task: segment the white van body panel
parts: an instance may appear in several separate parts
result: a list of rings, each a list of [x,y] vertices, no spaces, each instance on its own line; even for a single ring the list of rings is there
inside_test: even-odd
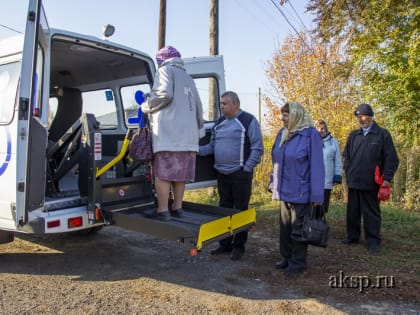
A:
[[[13,72],[7,71],[0,71],[1,84],[0,85],[0,102],[7,102],[7,104],[2,104],[0,132],[0,179],[2,188],[0,191],[0,228],[7,230],[16,230],[15,210],[16,200],[17,194],[16,190],[18,161],[17,156],[17,139],[18,129],[17,110],[18,88],[22,56],[23,44],[23,35],[8,38],[0,41],[0,65],[11,65],[15,68]]]
[[[51,68],[59,62],[58,52],[51,50],[61,47],[70,47],[74,42],[75,54],[81,52],[76,50],[109,52],[118,55],[123,60],[124,56],[131,60],[137,60],[148,72],[130,77],[108,80],[106,88],[113,92],[113,100],[119,109],[116,113],[118,124],[114,129],[102,129],[102,137],[111,137],[118,134],[124,135],[127,130],[123,109],[123,97],[117,93],[121,87],[143,82],[151,86],[152,80],[156,70],[153,59],[149,55],[138,50],[94,37],[56,29],[49,29],[40,0],[30,0],[29,11],[36,11],[43,16],[38,18],[42,25],[37,27],[37,20],[27,21],[27,29],[25,34],[0,41],[0,102],[6,99],[9,103],[0,105],[14,107],[9,121],[0,120],[0,202],[0,230],[28,233],[58,233],[88,229],[105,223],[90,224],[86,204],[79,205],[73,202],[81,197],[61,197],[49,198],[45,193],[45,155],[48,145],[48,120],[52,110],[50,103],[57,73]],[[225,91],[223,56],[186,58],[185,65],[188,72],[193,78],[204,78],[211,76],[217,80],[219,94]],[[82,81],[76,87],[84,92],[105,88],[103,82]],[[14,82],[10,82],[7,71],[3,71],[4,67],[14,63],[19,66],[20,78]],[[215,180],[203,180],[200,182],[189,184],[190,188],[214,186]],[[68,226],[68,220],[76,217],[81,218],[82,224],[70,230]],[[29,108],[23,111],[24,101]],[[62,76],[68,75],[66,70],[62,70]],[[31,139],[36,130],[37,138]],[[65,43],[59,47],[54,43]],[[84,69],[77,69],[81,74]],[[120,149],[122,140],[117,145]],[[205,123],[210,126],[211,122]],[[70,70],[72,65],[68,64]]]

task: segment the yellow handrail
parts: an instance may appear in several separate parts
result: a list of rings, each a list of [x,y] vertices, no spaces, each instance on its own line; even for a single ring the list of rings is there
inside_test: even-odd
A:
[[[123,159],[127,151],[130,141],[130,140],[127,134],[126,137],[125,137],[122,145],[121,150],[117,156],[101,168],[97,170],[96,174],[96,178],[98,178],[116,164]]]

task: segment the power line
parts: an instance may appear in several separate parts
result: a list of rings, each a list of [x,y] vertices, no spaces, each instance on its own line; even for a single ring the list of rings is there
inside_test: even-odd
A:
[[[309,46],[306,42],[306,41],[289,20],[280,7],[277,5],[275,0],[271,0],[272,3],[281,14],[289,25],[295,32],[299,38],[300,38],[310,51],[314,54],[313,48]]]
[[[262,2],[260,1],[255,1],[252,3],[258,6],[258,10],[266,16],[262,18],[267,22],[270,20],[270,24],[273,24],[275,29],[276,30],[272,32],[277,35],[279,32],[278,27],[277,29],[278,20],[275,15],[276,15],[276,12],[270,11],[270,8]]]
[[[302,25],[305,30],[307,31],[306,27],[304,23],[299,14],[298,14],[291,1],[289,1],[287,2],[292,9]]]
[[[296,16],[292,11],[290,7],[282,6],[283,11],[285,14],[285,15],[289,17],[291,24],[292,22],[295,26],[297,24],[296,28],[303,28],[300,26],[300,22]],[[277,14],[276,10],[275,13]]]
[[[260,19],[250,10],[245,6],[240,4],[238,1],[239,0],[236,0],[236,2],[240,8],[244,10],[255,20],[260,24],[264,25],[265,27],[275,34],[277,34],[277,31],[274,30],[265,23],[264,19]],[[257,4],[259,3],[257,2],[256,2]]]
[[[17,33],[22,34],[22,32],[7,26],[2,24],[0,24],[0,27],[2,27]]]

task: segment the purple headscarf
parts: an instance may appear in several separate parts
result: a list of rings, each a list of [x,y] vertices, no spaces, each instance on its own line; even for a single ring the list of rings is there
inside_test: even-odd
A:
[[[167,46],[162,48],[157,52],[156,57],[156,59],[158,66],[162,66],[161,65],[165,60],[176,57],[181,57],[181,55],[178,50],[171,46]]]

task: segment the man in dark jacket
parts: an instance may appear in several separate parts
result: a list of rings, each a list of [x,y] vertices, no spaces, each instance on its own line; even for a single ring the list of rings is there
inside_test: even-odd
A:
[[[390,133],[384,128],[380,127],[373,119],[374,113],[370,105],[366,104],[361,104],[354,113],[359,123],[361,128],[351,132],[347,140],[343,153],[345,170],[348,189],[347,220],[347,238],[342,241],[343,244],[347,244],[358,243],[361,231],[361,217],[363,214],[363,220],[365,236],[368,247],[369,253],[374,253],[378,251],[381,240],[380,234],[381,218],[381,214],[378,196],[380,186],[375,181],[375,167],[379,167],[380,173],[383,177],[382,187],[389,187],[392,179],[398,167],[399,161]]]

